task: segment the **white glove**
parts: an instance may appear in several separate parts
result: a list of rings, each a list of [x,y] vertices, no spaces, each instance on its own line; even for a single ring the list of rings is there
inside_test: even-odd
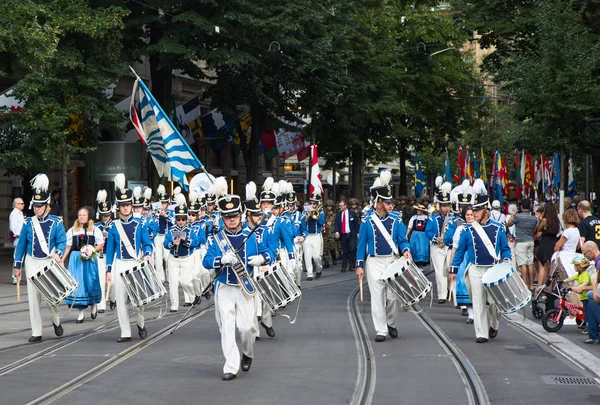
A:
[[[290,271],[291,270],[292,270],[296,268],[296,259],[293,259],[289,260]]]
[[[260,266],[264,264],[265,262],[265,258],[261,255],[253,255],[255,256],[250,256],[248,259],[248,264],[252,266]]]
[[[232,252],[227,252],[222,256],[221,260],[221,264],[224,265],[233,264],[233,263],[237,262],[237,260],[236,255]]]

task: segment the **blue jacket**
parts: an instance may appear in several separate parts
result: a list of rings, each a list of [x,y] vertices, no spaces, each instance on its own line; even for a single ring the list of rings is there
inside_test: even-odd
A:
[[[151,216],[142,216],[142,224],[147,228],[151,241],[153,241],[155,237],[159,234],[159,221],[155,218]]]
[[[39,259],[50,257],[42,251],[37,237],[34,231],[32,223],[32,217],[26,219],[25,223],[22,228],[19,240],[14,252],[14,259],[13,268],[20,269],[23,261],[26,254]],[[39,221],[42,232],[44,234],[50,255],[52,254],[52,250],[55,249],[55,253],[62,257],[66,248],[66,234],[61,218],[51,215],[47,215]]]
[[[97,223],[94,223],[94,226],[100,230],[102,232],[106,232],[108,236],[109,228],[113,226],[113,221],[112,219],[107,223],[105,223],[101,221]],[[102,250],[104,254],[106,254],[107,244],[107,237],[105,237],[104,245]]]
[[[368,256],[391,256],[394,252],[370,216],[363,219],[360,229],[359,236],[356,259],[356,267],[364,267],[364,262]],[[400,252],[410,251],[410,246],[406,236],[406,228],[402,221],[396,216],[387,214],[385,217],[380,217],[381,222],[392,238],[392,240]],[[379,215],[375,212],[374,215]]]
[[[208,212],[204,218],[205,221],[210,223],[210,227],[206,229],[208,229],[209,234],[214,234],[224,229],[224,225],[223,220],[221,216],[218,212],[214,211],[213,210],[213,214],[208,214]],[[215,228],[214,224],[214,220],[217,219],[217,225]]]
[[[306,225],[306,218],[304,214],[299,211],[294,211],[292,214],[288,211],[283,214],[285,218],[289,219],[293,235],[294,238],[300,236],[304,236],[307,234]]]
[[[465,223],[463,219],[459,217],[452,217],[449,221],[449,222],[445,231],[443,241],[445,245],[451,248],[452,247],[453,239],[454,235],[459,224]]]
[[[163,216],[159,214],[155,216],[157,220],[158,224],[158,234],[161,235],[165,235],[168,229],[173,223],[174,218],[172,210],[166,210],[166,216]]]
[[[199,246],[199,237],[193,228],[186,224],[182,229],[177,226],[174,226],[170,228],[165,236],[164,244],[164,248],[168,249],[173,256],[177,252],[178,257],[186,257],[192,254],[195,248]],[[180,242],[179,247],[174,242],[175,238],[173,234],[175,232],[183,232],[186,234],[185,239]]]
[[[471,224],[467,224],[460,236],[459,243],[452,262],[450,271],[456,275],[458,269],[464,258],[466,253],[470,264],[474,264],[478,266],[492,266],[497,264],[500,260],[511,260],[511,253],[508,244],[504,225],[494,221],[488,220],[489,221],[481,226],[496,249],[494,250],[501,259],[497,260],[490,255],[484,243]]]
[[[113,221],[113,225],[109,230],[107,240],[106,260],[107,272],[111,272],[113,263],[115,259],[121,259],[128,260],[132,259],[137,260],[141,251],[146,256],[151,256],[153,251],[153,245],[150,239],[149,232],[143,225],[141,219],[131,217],[126,220],[121,219]],[[121,222],[125,233],[132,244],[137,257],[131,257],[128,252],[125,246],[122,242],[116,226],[117,221]]]
[[[295,259],[293,237],[293,232],[290,221],[281,217],[271,217],[271,219],[262,225],[266,226],[267,230],[267,243],[270,249],[275,250],[275,251],[280,248],[286,248],[288,254],[288,258],[291,260]]]
[[[434,214],[430,216],[426,226],[425,233],[430,242],[435,243],[435,238],[441,234],[443,227],[445,219],[440,216],[440,214]],[[448,221],[450,221],[452,217],[448,217]]]
[[[198,241],[198,246],[197,246],[192,250],[194,251],[207,243],[207,236],[206,223],[202,221],[197,220],[189,225],[194,233]]]
[[[208,249],[203,261],[203,266],[207,269],[214,269],[217,273],[216,281],[222,283],[230,285],[238,285],[238,280],[231,265],[221,265],[221,259],[224,253],[230,249],[226,246],[221,248],[214,235],[208,239]],[[255,234],[252,234],[238,253],[239,257],[243,260],[249,275],[253,274],[253,266],[248,266],[248,258],[255,255],[261,254],[265,260],[265,265],[270,264],[275,258],[272,252],[263,244],[258,242]],[[223,231],[234,249],[238,249],[251,232],[249,228],[245,228],[234,233],[227,230]]]
[[[309,234],[318,234],[322,232],[322,227],[325,222],[325,217],[323,212],[321,212],[317,220],[313,219],[309,214],[305,214],[308,216],[308,220],[306,226],[305,232],[307,232],[302,236],[306,236]]]

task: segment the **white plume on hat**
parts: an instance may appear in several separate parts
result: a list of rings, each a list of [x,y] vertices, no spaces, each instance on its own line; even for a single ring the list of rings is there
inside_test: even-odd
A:
[[[287,181],[283,180],[278,181],[279,189],[280,194],[287,194],[288,190],[287,185]]]
[[[185,195],[184,195],[180,193],[175,196],[175,198],[176,204],[180,207],[182,207],[186,205],[186,200]]]
[[[380,172],[380,177],[379,175],[381,186],[388,186],[391,180],[392,174],[390,170],[385,169]]]
[[[246,200],[254,200],[256,197],[257,188],[256,184],[252,181],[251,181],[246,185],[245,189],[246,193]]]
[[[157,189],[157,193],[158,195],[162,195],[166,194],[166,190],[164,185],[160,184],[162,185],[159,185]]]
[[[274,180],[273,177],[268,177],[264,182],[262,187],[263,191],[267,192],[271,191],[272,188],[274,184]]]
[[[104,203],[105,203],[108,195],[106,190],[102,189],[98,191],[96,200],[99,204]]]
[[[435,186],[438,188],[442,185],[443,181],[443,177],[441,176],[437,176],[435,180]]]
[[[207,194],[210,195],[215,194],[214,189],[214,183],[212,183],[207,189]]]
[[[452,188],[452,184],[449,182],[444,182],[440,187],[440,192],[444,195],[448,194],[451,192]]]
[[[144,198],[148,201],[146,202],[150,202],[150,201],[152,197],[152,189],[148,187],[144,190]]]
[[[181,188],[180,186],[176,186],[174,190],[173,195],[175,198],[176,200],[176,198],[180,193],[181,195]]]
[[[221,177],[216,178],[212,186],[213,186],[213,191],[216,196],[219,197],[226,195],[228,190],[227,181],[224,176],[219,176]]]
[[[42,173],[40,173],[34,177],[31,181],[30,183],[33,189],[37,192],[48,192],[49,182],[48,176]]]
[[[484,183],[483,180],[479,179],[476,179],[473,185],[473,192],[478,195],[487,195],[487,191]]]
[[[142,195],[142,188],[140,186],[136,186],[133,191],[133,195],[136,199],[140,199]]]
[[[374,188],[382,186],[381,185],[381,181],[380,177],[377,177],[374,181],[373,186],[370,188]]]
[[[124,174],[123,173],[119,173],[115,175],[114,180],[115,186],[115,190],[124,190],[126,187],[126,179]]]
[[[462,181],[460,192],[464,194],[470,193],[472,192],[472,188],[468,179],[466,179]]]
[[[188,196],[190,204],[196,203],[195,202],[198,198],[198,189],[195,188],[194,190],[190,191],[189,196]]]
[[[280,185],[279,183],[274,183],[271,189],[271,191],[275,196],[279,196],[281,194],[281,190]]]
[[[289,193],[290,193],[294,192],[294,188],[292,183],[288,182],[287,183],[286,188],[286,192]]]

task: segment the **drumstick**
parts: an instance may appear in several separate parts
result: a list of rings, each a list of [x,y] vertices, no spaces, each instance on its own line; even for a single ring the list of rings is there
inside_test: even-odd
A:
[[[20,276],[17,280],[16,288],[17,290],[17,302],[19,302],[21,301],[20,292]]]
[[[359,279],[360,296],[360,300],[362,303],[363,299],[363,282],[362,282],[363,280],[361,276]]]
[[[111,300],[110,299],[110,289],[111,283],[109,283],[107,282],[106,290],[105,301]]]

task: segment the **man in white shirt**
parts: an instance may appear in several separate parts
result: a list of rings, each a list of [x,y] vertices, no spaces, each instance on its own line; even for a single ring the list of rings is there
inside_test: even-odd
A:
[[[23,226],[25,222],[25,217],[23,213],[24,206],[24,202],[22,198],[15,198],[13,201],[13,209],[9,217],[9,223],[10,237],[13,244],[16,247],[19,240],[20,233]],[[17,284],[17,279],[13,273],[12,278],[12,284],[15,285]]]
[[[499,201],[495,199],[492,203],[492,210],[490,213],[490,219],[496,222],[498,222],[502,224],[506,224],[506,216],[501,211],[501,205]]]

